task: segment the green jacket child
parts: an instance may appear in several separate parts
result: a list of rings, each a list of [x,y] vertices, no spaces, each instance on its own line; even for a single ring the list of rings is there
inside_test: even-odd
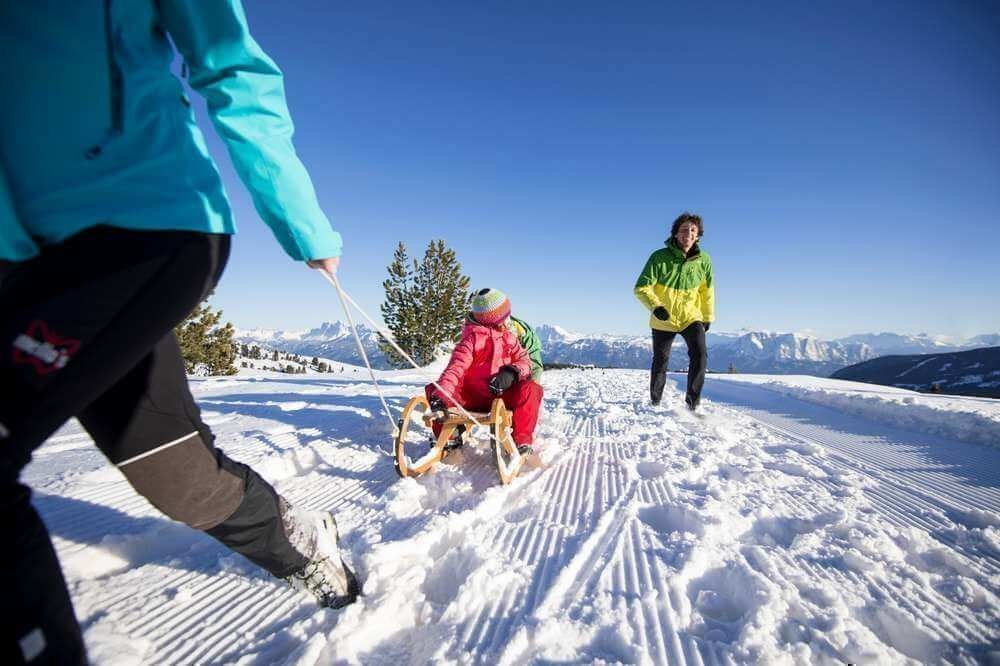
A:
[[[532,364],[531,379],[536,382],[539,382],[543,371],[543,363],[541,355],[541,344],[537,335],[530,325],[524,321],[511,315],[508,320],[508,327],[516,336],[522,347],[528,352]]]

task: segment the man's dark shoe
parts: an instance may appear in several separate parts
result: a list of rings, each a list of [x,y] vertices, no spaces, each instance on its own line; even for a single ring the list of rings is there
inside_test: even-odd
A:
[[[520,456],[525,457],[533,454],[534,452],[532,445],[520,445],[516,447]]]
[[[695,399],[688,395],[685,400],[686,405],[689,410],[693,412],[697,410],[698,406],[699,400]]]

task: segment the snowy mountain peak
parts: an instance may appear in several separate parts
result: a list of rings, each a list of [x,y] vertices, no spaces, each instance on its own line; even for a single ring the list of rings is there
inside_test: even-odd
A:
[[[557,342],[579,337],[556,325],[543,324],[539,324],[533,327],[543,345],[550,342]]]
[[[324,322],[320,326],[310,330],[301,337],[312,340],[318,339],[333,340],[352,335],[349,325],[339,320],[334,322]],[[359,334],[369,333],[372,330],[362,324],[355,324]]]

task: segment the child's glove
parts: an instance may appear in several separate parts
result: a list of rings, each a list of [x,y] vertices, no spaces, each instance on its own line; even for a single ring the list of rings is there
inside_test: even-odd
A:
[[[665,307],[661,306],[657,306],[652,312],[653,316],[662,321],[669,321],[669,314]]]
[[[510,388],[519,376],[519,372],[512,366],[508,365],[503,367],[495,375],[491,377],[488,383],[488,387],[491,393],[496,396],[500,395]]]
[[[704,322],[704,329],[706,333],[708,332],[710,328],[711,322]]]
[[[443,412],[447,410],[447,406],[443,399],[439,396],[435,394],[430,397],[428,401],[429,407],[432,412]]]

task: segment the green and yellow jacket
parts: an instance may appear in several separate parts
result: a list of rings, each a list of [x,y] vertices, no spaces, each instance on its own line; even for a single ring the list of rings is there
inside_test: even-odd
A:
[[[649,257],[636,282],[634,292],[637,298],[650,312],[650,327],[656,330],[678,332],[697,321],[708,323],[714,320],[714,298],[713,271],[710,257],[695,244],[686,257],[672,237],[665,248],[656,251]],[[669,312],[669,320],[663,321],[652,315],[652,311],[661,305]]]
[[[515,335],[521,345],[528,354],[531,360],[531,379],[536,382],[539,382],[543,371],[543,364],[541,354],[541,346],[539,338],[532,328],[524,321],[512,316],[508,317],[508,327]]]

